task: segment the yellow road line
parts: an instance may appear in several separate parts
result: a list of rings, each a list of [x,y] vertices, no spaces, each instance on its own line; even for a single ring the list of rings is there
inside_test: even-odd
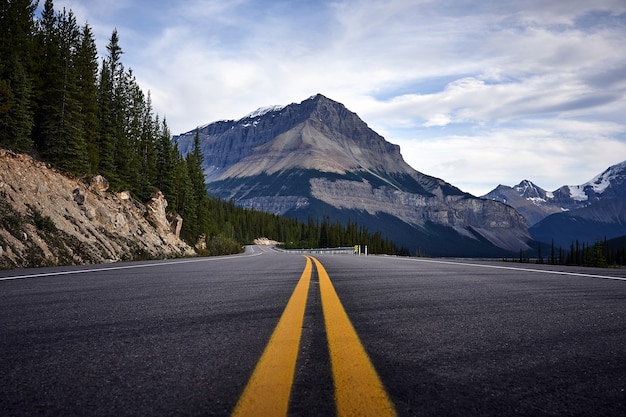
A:
[[[384,388],[347,315],[325,269],[317,259],[311,257],[316,266],[319,280],[323,311],[327,335],[334,383],[337,412],[339,417],[346,417],[357,416],[361,417],[370,416],[375,417],[396,416],[396,411]]]
[[[232,416],[236,417],[245,416],[286,416],[294,377],[303,321],[312,269],[311,259],[307,258],[305,268],[295,289],[251,377],[233,412]]]

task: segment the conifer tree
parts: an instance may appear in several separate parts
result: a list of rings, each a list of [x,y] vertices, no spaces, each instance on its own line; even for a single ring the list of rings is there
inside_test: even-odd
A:
[[[76,174],[84,174],[88,169],[87,149],[84,134],[84,116],[79,98],[80,90],[75,62],[80,40],[80,31],[73,13],[64,9],[61,13],[54,15],[52,10],[51,1],[47,1],[40,26],[39,42],[41,67],[40,72],[40,86],[36,120],[35,138],[38,149],[51,163],[63,169]]]
[[[179,153],[174,174],[174,178],[176,194],[175,198],[176,206],[176,210],[184,219],[181,231],[181,237],[190,244],[195,244],[198,236],[198,222],[196,201],[185,158],[183,158]]]
[[[33,18],[37,3],[29,0],[0,1],[0,146],[21,151],[29,151],[33,146],[31,134],[33,123],[32,101],[33,87],[31,74],[33,65],[32,52],[34,41],[34,22]]]
[[[119,123],[121,128],[117,138],[116,165],[121,182],[121,186],[133,192],[136,196],[143,193],[140,189],[141,177],[140,169],[142,165],[140,147],[145,99],[143,93],[137,84],[134,76],[132,70],[123,73],[116,96],[119,108],[121,110]]]
[[[85,24],[82,29],[79,46],[76,55],[75,65],[76,65],[78,89],[79,93],[78,98],[82,110],[83,120],[83,135],[88,156],[90,173],[96,173],[99,162],[98,148],[99,121],[98,117],[99,113],[98,104],[98,69],[97,50],[94,35],[89,25]]]
[[[81,92],[76,64],[76,58],[80,43],[80,31],[72,11],[67,12],[65,9],[58,15],[59,36],[61,56],[61,73],[63,86],[61,90],[59,120],[59,136],[55,144],[54,153],[57,157],[57,165],[75,174],[86,174],[89,170],[87,147],[84,134],[84,114],[80,99]]]
[[[115,183],[117,179],[114,161],[114,151],[115,149],[113,124],[111,119],[112,115],[112,98],[113,92],[112,81],[106,60],[103,60],[100,71],[98,87],[98,109],[99,113],[98,122],[99,130],[97,138],[97,145],[98,155],[97,160],[98,164],[96,170],[107,178],[111,183]]]
[[[154,185],[161,190],[174,212],[178,210],[176,199],[175,182],[175,172],[178,150],[176,146],[171,143],[171,134],[165,118],[164,118],[160,127],[156,147],[156,181]],[[159,125],[158,118],[155,124]]]
[[[121,84],[124,72],[121,62],[122,49],[119,45],[119,37],[115,28],[107,45],[108,56],[102,61],[98,93],[100,114],[99,119],[100,130],[99,137],[99,171],[108,178],[114,188],[119,188],[120,182],[118,171],[119,138],[123,136],[124,108],[124,103],[121,97]]]
[[[157,177],[157,150],[158,126],[153,114],[150,91],[142,105],[142,109],[140,113],[140,134],[137,145],[138,158],[140,162],[140,168],[137,185],[139,197],[145,200],[149,198],[155,192]]]
[[[196,236],[203,233],[206,234],[209,227],[208,197],[202,165],[203,159],[202,153],[200,148],[199,133],[196,129],[194,140],[194,149],[187,155],[186,162],[192,189],[195,201],[197,223],[195,232]]]
[[[42,14],[37,26],[37,47],[36,60],[37,68],[35,90],[35,107],[33,137],[36,148],[45,155],[48,147],[48,138],[51,128],[43,127],[53,119],[54,105],[56,98],[54,91],[59,91],[60,56],[57,32],[57,21],[52,0],[46,0]]]

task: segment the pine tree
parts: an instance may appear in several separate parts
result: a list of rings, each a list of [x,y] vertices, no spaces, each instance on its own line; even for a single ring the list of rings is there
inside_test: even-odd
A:
[[[0,1],[0,146],[19,151],[30,151],[33,145],[31,134],[33,123],[33,113],[32,109],[33,91],[32,77],[33,65],[32,53],[34,42],[34,22],[33,18],[37,3],[29,0]]]
[[[199,137],[199,133],[196,129],[194,140],[194,149],[187,155],[186,162],[195,202],[196,213],[195,217],[197,221],[195,235],[206,234],[209,227],[208,198],[202,165],[203,159],[200,147]]]
[[[179,152],[176,146],[171,144],[171,133],[164,118],[160,127],[156,147],[156,180],[154,184],[157,188],[161,190],[173,211],[177,211],[176,195],[174,178],[175,178],[176,159]],[[159,125],[157,116],[156,125]]]
[[[154,119],[150,92],[148,92],[147,98],[144,103],[141,115],[141,133],[138,145],[138,153],[140,162],[139,189],[141,190],[140,197],[147,200],[156,191],[155,187],[157,176],[157,147],[158,129],[157,120]]]
[[[193,190],[192,184],[189,177],[189,173],[185,159],[179,154],[174,176],[176,195],[175,201],[176,203],[176,210],[184,219],[181,231],[181,237],[190,244],[195,244],[198,236],[198,225],[196,199]]]
[[[61,59],[61,73],[63,82],[61,100],[60,125],[58,142],[59,146],[55,150],[58,160],[57,165],[75,174],[86,174],[89,170],[87,147],[84,134],[84,116],[80,98],[80,88],[78,72],[75,64],[77,52],[80,45],[80,31],[73,13],[64,9],[58,18]]]
[[[88,171],[87,149],[84,134],[84,118],[79,98],[80,92],[79,79],[75,63],[76,56],[80,42],[80,31],[73,13],[64,9],[62,13],[54,15],[52,10],[51,1],[47,1],[40,26],[39,45],[41,56],[40,91],[36,117],[35,141],[39,150],[46,159],[56,166],[76,174],[82,174]]]
[[[97,148],[98,152],[97,161],[98,163],[96,171],[105,176],[111,183],[115,183],[117,178],[114,160],[115,143],[113,123],[111,119],[112,115],[112,102],[113,92],[112,81],[106,60],[103,60],[100,72],[98,87],[98,109],[99,113],[98,122],[99,130],[97,138]]]
[[[38,22],[37,41],[37,53],[36,60],[37,64],[36,91],[36,103],[35,107],[33,137],[36,148],[46,156],[49,145],[47,140],[51,134],[52,122],[55,118],[57,97],[60,89],[60,56],[56,14],[52,0],[46,0],[41,18]]]
[[[90,172],[95,174],[99,165],[98,144],[99,127],[98,90],[98,69],[97,50],[95,40],[91,28],[86,23],[82,29],[80,40],[80,44],[77,51],[75,63],[76,67],[78,88],[79,93],[78,98],[82,110],[83,120],[83,135],[87,150]]]
[[[124,70],[121,61],[122,50],[119,44],[119,37],[115,28],[107,45],[108,56],[102,62],[100,76],[98,96],[99,100],[99,122],[100,128],[98,150],[99,148],[99,172],[107,177],[113,188],[120,188],[120,179],[118,174],[119,164],[118,155],[120,151],[119,139],[123,137],[125,105],[121,92],[120,85],[124,76]],[[121,152],[126,151],[122,148]]]
[[[118,99],[120,103],[120,107],[123,111],[120,122],[122,128],[117,139],[118,147],[116,154],[116,164],[121,182],[124,188],[130,190],[136,195],[143,194],[141,187],[142,183],[140,170],[142,166],[140,145],[141,147],[141,142],[143,118],[145,103],[144,95],[137,83],[132,71],[129,69],[123,76],[118,95]]]

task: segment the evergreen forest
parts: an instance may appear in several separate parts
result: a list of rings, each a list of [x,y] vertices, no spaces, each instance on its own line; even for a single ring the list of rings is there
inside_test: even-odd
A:
[[[536,246],[533,250],[534,259],[529,252],[519,251],[519,258],[514,261],[522,263],[528,263],[533,262],[539,264],[563,265],[606,268],[626,265],[626,236],[608,240],[605,236],[604,240],[598,239],[593,244],[584,242],[578,240],[571,242],[570,246],[567,250],[560,246],[557,248],[553,242],[549,245],[543,246],[541,242],[536,242]]]
[[[46,0],[40,17],[34,17],[39,1],[23,0],[1,0],[0,5],[0,147],[18,152],[28,153],[58,169],[79,177],[102,175],[108,180],[113,191],[128,190],[135,199],[145,201],[161,190],[169,203],[168,209],[184,217],[181,239],[194,246],[200,236],[207,239],[206,255],[239,252],[242,244],[250,243],[255,237],[265,237],[282,242],[288,247],[326,247],[368,245],[371,253],[408,254],[408,250],[398,248],[378,233],[373,234],[355,224],[342,225],[329,219],[309,219],[306,223],[261,212],[239,208],[232,202],[221,201],[208,195],[202,169],[202,156],[197,135],[193,151],[183,157],[173,143],[166,119],[154,113],[150,95],[141,90],[131,68],[126,68],[122,60],[123,52],[117,30],[113,30],[106,46],[106,56],[99,59],[93,32],[88,23],[80,26],[71,10],[56,11],[52,0]]]

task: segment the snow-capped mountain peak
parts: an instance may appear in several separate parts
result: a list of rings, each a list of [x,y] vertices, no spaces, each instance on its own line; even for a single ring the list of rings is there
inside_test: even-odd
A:
[[[528,180],[523,180],[517,185],[512,187],[500,185],[482,198],[494,199],[509,204],[518,210],[527,220],[530,226],[537,223],[548,215],[580,209],[591,206],[605,200],[625,198],[626,192],[626,160],[610,167],[603,172],[584,184],[563,186],[552,192],[545,191]]]
[[[626,186],[626,160],[620,163],[609,167],[606,170],[589,181],[581,185],[568,186],[570,193],[570,197],[574,200],[583,202],[598,198],[601,195],[608,193],[616,189],[620,189]]]
[[[536,186],[535,184],[528,180],[524,180],[514,187],[515,189],[520,195],[522,197],[532,201],[539,200],[545,201],[545,191]]]

